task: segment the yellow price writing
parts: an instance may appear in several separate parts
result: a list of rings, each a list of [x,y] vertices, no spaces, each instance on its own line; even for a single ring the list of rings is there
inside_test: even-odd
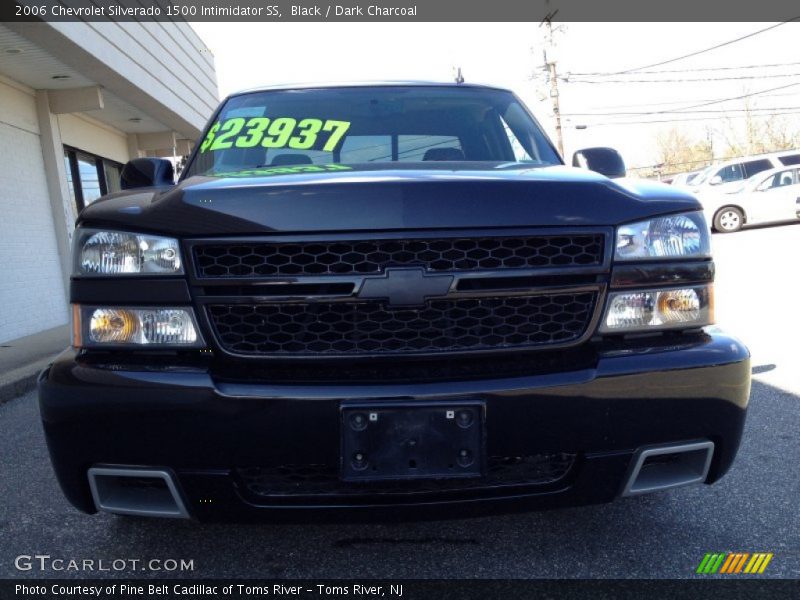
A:
[[[307,118],[299,120],[289,117],[280,117],[272,119],[265,117],[256,117],[248,118],[236,117],[214,124],[209,130],[200,147],[200,152],[225,150],[233,147],[240,148],[251,148],[260,146],[266,148],[289,148],[303,150],[314,148],[317,143],[320,133],[328,134],[322,150],[332,152],[340,142],[352,124],[348,121],[330,120],[322,120],[314,118]]]

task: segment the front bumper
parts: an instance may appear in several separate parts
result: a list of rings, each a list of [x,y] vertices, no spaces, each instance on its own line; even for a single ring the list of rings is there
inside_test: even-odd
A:
[[[706,483],[715,482],[729,469],[739,446],[750,390],[749,352],[739,341],[721,334],[704,332],[599,349],[593,368],[513,378],[421,383],[272,384],[266,381],[247,383],[227,381],[206,367],[137,368],[87,363],[72,350],[65,351],[39,378],[39,399],[46,437],[56,474],[68,501],[86,513],[96,512],[86,476],[89,467],[120,465],[163,468],[175,474],[191,516],[201,519],[258,516],[306,520],[312,517],[394,518],[409,509],[413,518],[470,515],[611,501],[620,494],[636,450],[645,446],[695,440],[713,440],[715,451]],[[499,486],[489,479],[463,490],[365,489],[328,488],[322,493],[304,493],[301,481],[297,493],[258,494],[243,476],[254,468],[274,472],[305,465],[337,467],[340,453],[339,411],[348,401],[461,402],[469,399],[486,403],[486,451],[492,457],[571,456],[570,465],[558,478]]]

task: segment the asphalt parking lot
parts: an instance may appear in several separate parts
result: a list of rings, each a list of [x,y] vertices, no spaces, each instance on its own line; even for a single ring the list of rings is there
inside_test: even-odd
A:
[[[123,519],[108,515],[86,516],[72,509],[61,496],[47,457],[33,392],[0,407],[0,479],[4,491],[0,514],[0,577],[88,576],[83,572],[20,571],[15,568],[15,556],[39,554],[78,559],[193,559],[194,571],[179,574],[188,577],[340,578],[351,577],[400,578],[413,577],[432,578],[691,577],[705,552],[771,552],[775,555],[764,576],[800,579],[800,439],[800,358],[795,350],[800,331],[796,314],[800,281],[797,259],[800,254],[800,224],[713,236],[718,265],[717,310],[720,327],[741,337],[753,350],[754,381],[751,405],[740,455],[730,473],[716,485],[685,488],[668,493],[618,501],[608,505],[464,520],[415,523],[355,525],[199,525],[191,522]],[[131,572],[110,573],[102,576],[133,576]],[[146,572],[136,576],[163,576],[160,572]]]

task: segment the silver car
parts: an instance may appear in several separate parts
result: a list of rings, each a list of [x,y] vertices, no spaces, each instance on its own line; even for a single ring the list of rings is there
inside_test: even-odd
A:
[[[747,180],[740,190],[734,193],[708,193],[698,194],[708,221],[716,231],[727,233],[737,231],[745,226],[770,223],[796,221],[800,218],[800,167],[780,167],[761,172]]]

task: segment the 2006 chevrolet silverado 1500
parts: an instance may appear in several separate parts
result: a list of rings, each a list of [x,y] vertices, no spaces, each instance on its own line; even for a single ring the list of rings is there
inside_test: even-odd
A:
[[[122,190],[83,209],[74,235],[73,344],[39,378],[41,412],[54,468],[68,500],[82,511],[206,519],[263,515],[282,519],[318,516],[447,516],[596,502],[693,483],[714,483],[729,469],[739,446],[750,388],[749,352],[739,342],[712,329],[714,272],[708,227],[696,198],[662,184],[626,179],[619,154],[602,147],[576,153],[578,168],[566,167],[534,118],[509,90],[464,84],[384,84],[271,88],[234,94],[221,103],[175,186],[169,161],[137,158],[123,168]]]

